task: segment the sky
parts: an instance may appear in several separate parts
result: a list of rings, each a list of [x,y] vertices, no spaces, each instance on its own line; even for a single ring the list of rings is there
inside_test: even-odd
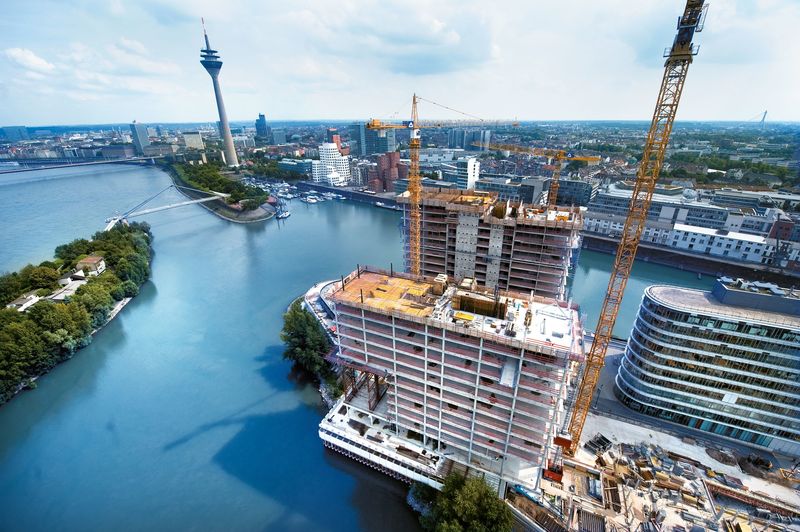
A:
[[[224,62],[220,80],[230,120],[253,120],[262,112],[268,120],[408,118],[412,93],[485,119],[556,120],[650,120],[663,70],[662,51],[671,44],[685,0],[503,0],[496,2],[464,0],[260,0],[1,0],[0,35],[0,125],[47,125],[141,121],[151,123],[215,121],[216,113],[210,79],[198,61],[202,40],[201,16],[205,18],[210,41]],[[694,36],[701,49],[690,69],[677,119],[748,121],[768,109],[768,121],[800,121],[800,0],[720,0],[711,4],[704,31]],[[420,105],[420,118],[460,118],[454,114],[426,103]]]

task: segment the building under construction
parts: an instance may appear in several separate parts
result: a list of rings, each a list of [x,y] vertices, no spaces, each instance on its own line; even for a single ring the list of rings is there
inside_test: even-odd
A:
[[[424,276],[434,276],[443,272],[457,281],[467,278],[473,279],[486,288],[514,291],[559,299],[564,299],[570,267],[575,263],[580,248],[581,212],[577,207],[549,207],[499,200],[495,193],[427,188],[421,192],[420,273]],[[404,193],[398,197],[398,203],[404,206],[404,227],[409,228],[410,194]],[[409,257],[408,237],[404,254]]]
[[[432,278],[361,268],[343,279],[342,285],[326,298],[335,315],[339,346],[335,361],[341,365],[348,389],[320,424],[319,434],[327,446],[392,475],[437,486],[452,469],[481,476],[501,491],[507,482],[537,487],[543,470],[552,464],[558,450],[552,442],[564,423],[564,408],[573,367],[583,360],[583,330],[578,308],[560,300],[504,291],[479,289],[472,278],[451,284],[445,274]]]

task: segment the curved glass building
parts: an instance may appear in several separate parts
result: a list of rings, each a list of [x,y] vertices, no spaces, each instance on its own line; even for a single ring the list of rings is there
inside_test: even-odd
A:
[[[619,400],[630,408],[648,415],[738,441],[790,455],[800,455],[800,294],[765,283],[749,283],[722,278],[710,292],[662,285],[649,286],[646,290],[616,378],[615,392]]]

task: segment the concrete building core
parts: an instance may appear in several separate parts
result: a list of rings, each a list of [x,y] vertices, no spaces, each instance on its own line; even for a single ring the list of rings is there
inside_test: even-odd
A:
[[[408,478],[435,485],[452,470],[475,471],[500,489],[507,482],[536,486],[543,471],[559,452],[552,441],[563,427],[569,383],[575,365],[584,359],[583,332],[578,307],[563,301],[508,292],[481,290],[471,278],[454,285],[444,274],[433,279],[363,267],[347,276],[327,299],[335,315],[339,346],[335,361],[343,366],[347,390],[320,425],[320,436],[328,446]]]
[[[423,189],[421,208],[421,250],[420,265],[422,275],[433,276],[443,273],[458,281],[465,278],[474,279],[485,288],[515,291],[559,299],[565,297],[569,271],[576,261],[580,250],[580,232],[583,223],[581,210],[576,207],[549,207],[499,200],[496,193],[437,189]],[[404,208],[404,227],[408,227],[410,194],[406,192],[396,199]],[[408,243],[406,237],[406,259],[408,256]]]
[[[239,166],[238,160],[233,141],[226,112],[219,82],[219,74],[222,67],[222,62],[216,50],[211,49],[208,37],[204,27],[205,48],[201,50],[201,63],[212,78],[213,85],[218,112],[220,121],[220,130],[223,140],[223,150],[225,161],[228,166]]]

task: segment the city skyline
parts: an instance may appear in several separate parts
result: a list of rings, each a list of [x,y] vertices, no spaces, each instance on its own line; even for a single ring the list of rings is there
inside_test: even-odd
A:
[[[343,120],[374,116],[405,118],[413,91],[459,109],[488,118],[514,117],[524,120],[648,120],[654,102],[648,88],[659,81],[662,63],[657,57],[671,42],[673,29],[662,23],[679,9],[680,0],[632,7],[617,0],[596,3],[557,7],[520,4],[486,12],[477,4],[327,4],[308,1],[292,8],[235,1],[222,13],[207,1],[184,7],[175,2],[143,2],[134,6],[116,2],[97,7],[84,2],[67,10],[59,5],[38,6],[13,2],[0,26],[0,96],[16,104],[0,110],[0,123],[36,125],[143,122],[215,122],[206,75],[196,63],[197,47],[202,44],[201,15],[206,14],[216,47],[226,52],[225,92],[231,121],[252,120],[261,111],[271,120]],[[686,86],[687,100],[677,119],[746,121],[769,109],[768,121],[797,121],[800,115],[792,94],[800,75],[791,65],[800,48],[792,33],[800,18],[800,5],[789,0],[743,1],[710,7],[715,15],[704,31],[702,67]],[[429,106],[420,109],[423,117],[454,117]],[[384,28],[386,19],[398,22]]]

